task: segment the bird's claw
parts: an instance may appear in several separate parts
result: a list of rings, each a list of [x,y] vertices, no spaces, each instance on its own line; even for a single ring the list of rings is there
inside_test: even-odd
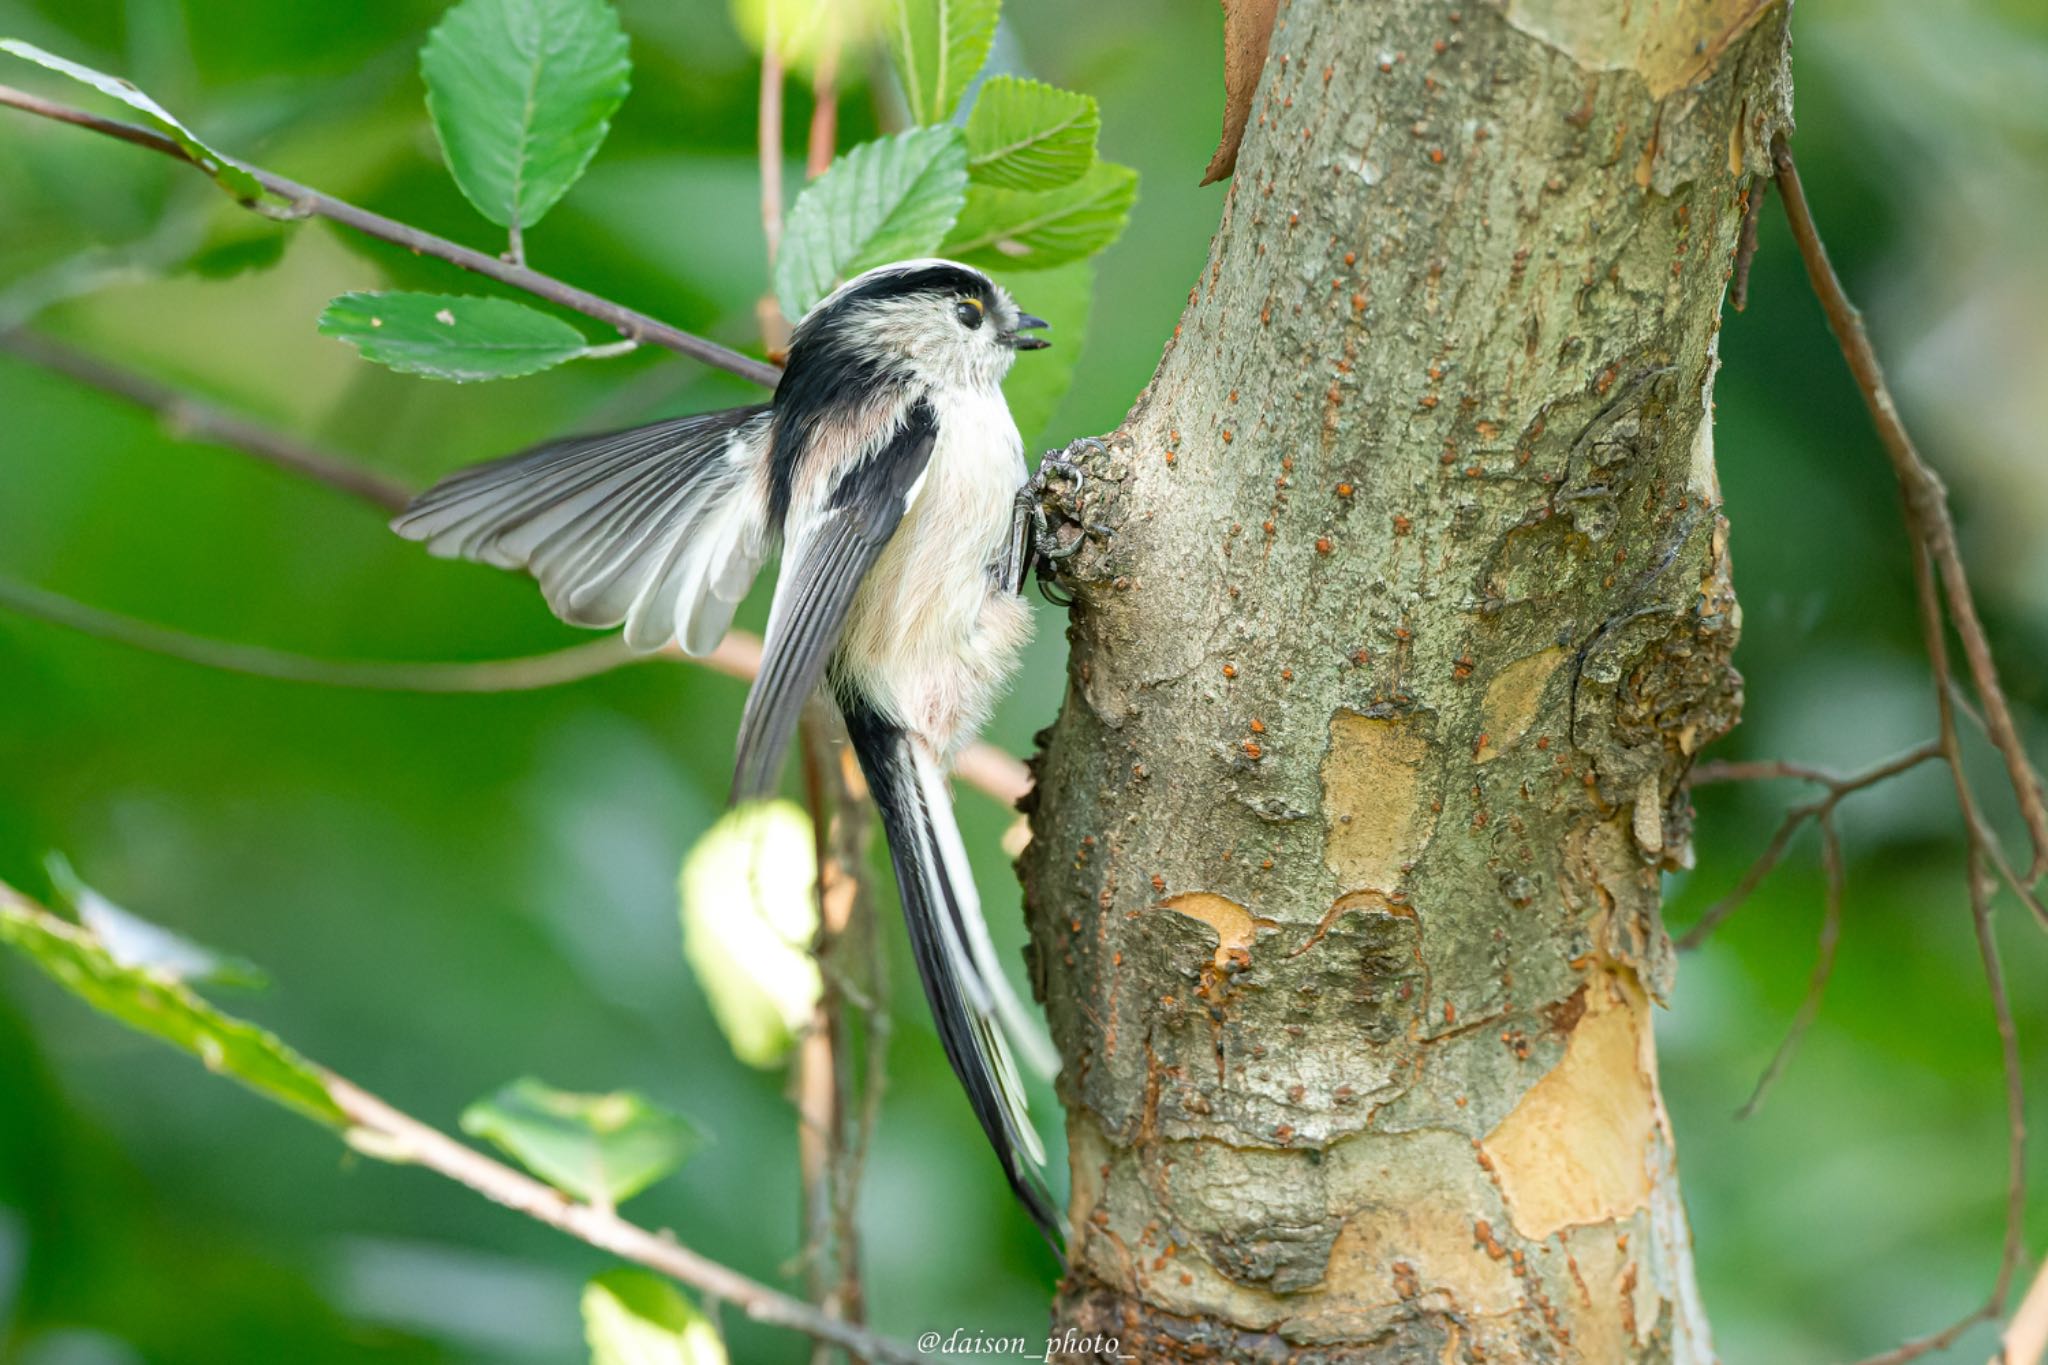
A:
[[[1084,524],[1072,543],[1062,545],[1042,502],[1050,480],[1057,479],[1070,485],[1065,499],[1078,510],[1079,500],[1086,485],[1086,473],[1074,456],[1083,451],[1106,457],[1107,447],[1098,438],[1086,437],[1074,441],[1062,450],[1045,452],[1030,485],[1034,556],[1041,571],[1037,581],[1041,594],[1056,606],[1071,607],[1075,599],[1049,582],[1045,570],[1051,570],[1080,551],[1089,532],[1106,533],[1107,528],[1096,524]]]

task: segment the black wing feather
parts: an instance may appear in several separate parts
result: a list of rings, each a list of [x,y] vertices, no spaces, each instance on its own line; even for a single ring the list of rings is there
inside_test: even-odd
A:
[[[922,398],[910,406],[897,428],[864,460],[841,476],[816,522],[791,539],[779,581],[760,672],[749,694],[738,732],[732,801],[747,801],[769,794],[774,788],[784,753],[807,699],[820,682],[860,585],[902,520],[909,497],[927,467],[937,434],[936,415]]]

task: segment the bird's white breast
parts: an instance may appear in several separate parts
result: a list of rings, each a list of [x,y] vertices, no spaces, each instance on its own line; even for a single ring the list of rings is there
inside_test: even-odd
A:
[[[1016,494],[1028,477],[1018,430],[998,389],[931,392],[938,432],[928,466],[905,516],[855,600],[840,644],[837,671],[901,723],[928,737],[943,754],[966,742],[982,726],[1031,629],[1029,607],[1018,595],[1005,591],[989,572],[1007,551]]]

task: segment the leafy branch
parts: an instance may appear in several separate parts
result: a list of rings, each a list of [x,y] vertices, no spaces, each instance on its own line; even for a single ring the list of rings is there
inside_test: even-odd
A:
[[[771,388],[781,375],[777,368],[521,264],[510,262],[360,207],[249,163],[228,159],[226,163],[248,173],[262,189],[284,201],[284,217],[319,217],[424,256],[434,258],[605,323],[631,342],[659,346]],[[0,85],[0,105],[128,142],[207,171],[207,166],[172,137],[139,125],[101,116],[5,85]],[[261,201],[243,200],[252,209]]]
[[[876,1361],[908,1365],[925,1357],[899,1343],[833,1317],[695,1252],[672,1238],[623,1220],[607,1205],[612,1199],[579,1200],[468,1147],[291,1050],[271,1035],[213,1009],[173,975],[146,965],[123,965],[91,932],[68,922],[5,883],[0,883],[0,941],[16,948],[56,981],[100,1010],[199,1057],[209,1069],[232,1078],[292,1110],[336,1129],[357,1151],[380,1160],[421,1166],[597,1248],[697,1289],[765,1324],[795,1330]]]

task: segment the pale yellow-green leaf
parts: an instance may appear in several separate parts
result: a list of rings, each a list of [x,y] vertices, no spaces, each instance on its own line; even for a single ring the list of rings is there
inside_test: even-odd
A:
[[[642,1270],[620,1269],[597,1276],[586,1287],[582,1300],[582,1312],[592,1365],[727,1365],[727,1351],[713,1324],[672,1284]]]
[[[821,989],[821,977],[809,949],[817,926],[815,845],[810,818],[792,802],[774,801],[750,804],[728,813],[700,839],[683,864],[681,883],[684,952],[734,1053],[748,1064],[765,1068],[780,1064],[809,1017]]]

